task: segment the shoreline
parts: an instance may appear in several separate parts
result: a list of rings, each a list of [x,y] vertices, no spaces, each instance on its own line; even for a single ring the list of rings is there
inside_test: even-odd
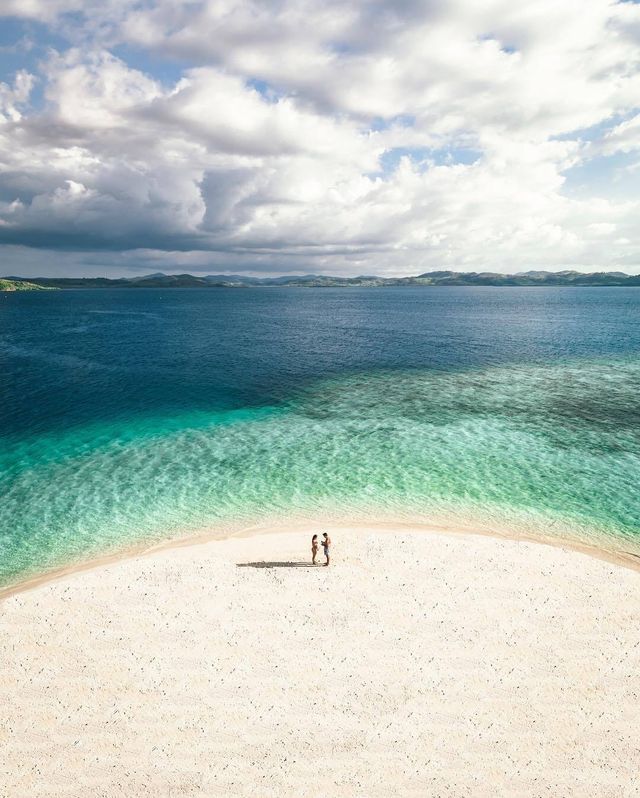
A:
[[[396,532],[418,532],[424,534],[442,534],[454,536],[469,535],[529,543],[572,551],[640,573],[640,553],[622,550],[613,550],[566,538],[515,532],[495,529],[491,531],[458,524],[452,526],[402,520],[367,521],[360,518],[356,520],[333,521],[305,519],[299,522],[274,522],[247,526],[236,532],[217,533],[213,530],[182,537],[169,538],[155,543],[144,543],[100,556],[58,567],[17,582],[0,587],[0,602],[11,597],[72,576],[130,560],[149,557],[165,551],[228,541],[279,534],[299,535],[309,537],[320,530],[328,530],[334,534],[342,530],[358,529],[363,533],[373,531],[389,534]]]

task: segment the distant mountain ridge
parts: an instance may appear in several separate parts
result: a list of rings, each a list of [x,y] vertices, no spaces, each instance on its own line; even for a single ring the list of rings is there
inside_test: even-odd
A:
[[[631,286],[640,285],[640,275],[631,275],[621,272],[602,272],[586,273],[566,270],[561,272],[529,271],[509,275],[490,272],[471,272],[433,271],[414,276],[391,278],[373,276],[341,277],[321,275],[303,275],[287,277],[254,277],[239,275],[220,275],[196,276],[189,274],[165,274],[160,272],[140,277],[111,279],[103,277],[89,278],[80,277],[74,278],[40,277],[34,278],[8,277],[4,279],[13,283],[25,283],[35,287],[56,288],[237,288],[282,286],[287,287],[346,287],[423,286]]]

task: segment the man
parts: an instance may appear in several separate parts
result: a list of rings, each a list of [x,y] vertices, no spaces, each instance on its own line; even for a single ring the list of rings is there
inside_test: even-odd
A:
[[[323,539],[322,544],[326,561],[324,564],[325,566],[329,566],[330,562],[330,549],[331,541],[326,531],[323,535]]]

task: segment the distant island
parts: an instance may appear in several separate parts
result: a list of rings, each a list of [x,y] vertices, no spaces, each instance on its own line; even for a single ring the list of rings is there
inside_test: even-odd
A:
[[[38,284],[19,278],[0,278],[0,291],[30,291],[55,290],[58,286],[50,285]]]
[[[548,272],[544,271],[529,271],[509,275],[489,272],[432,271],[415,276],[391,278],[372,276],[342,277],[318,275],[305,275],[286,277],[252,277],[240,275],[211,275],[199,277],[188,274],[172,274],[156,273],[140,277],[111,279],[103,277],[88,278],[84,277],[61,278],[55,277],[37,277],[32,278],[8,277],[0,280],[0,290],[34,290],[50,288],[67,289],[98,288],[232,288],[267,287],[303,287],[310,288],[339,287],[432,286],[640,286],[640,275],[631,275],[621,272],[605,272],[583,273],[575,271]]]

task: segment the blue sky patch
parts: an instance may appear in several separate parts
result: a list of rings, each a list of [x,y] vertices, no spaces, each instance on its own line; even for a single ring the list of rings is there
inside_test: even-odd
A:
[[[571,168],[564,172],[565,182],[563,186],[563,192],[568,195],[588,197],[597,196],[621,200],[637,198],[637,191],[639,174],[638,170],[628,169],[640,161],[639,152],[631,153],[618,152],[612,155],[600,155],[586,162]]]
[[[387,178],[396,171],[402,158],[409,158],[419,171],[424,171],[432,166],[450,166],[458,164],[469,165],[473,164],[482,156],[478,150],[463,148],[423,148],[397,147],[384,152],[379,160],[381,169],[372,176]]]
[[[580,140],[586,142],[598,141],[603,138],[606,133],[613,128],[636,115],[640,109],[636,107],[623,113],[613,115],[593,125],[587,127],[575,129],[562,134],[551,136],[549,140],[566,141]]]
[[[174,59],[162,58],[151,51],[126,45],[120,45],[110,50],[114,55],[126,63],[128,67],[144,73],[165,86],[172,86],[180,80],[184,71],[191,66],[185,62]]]

